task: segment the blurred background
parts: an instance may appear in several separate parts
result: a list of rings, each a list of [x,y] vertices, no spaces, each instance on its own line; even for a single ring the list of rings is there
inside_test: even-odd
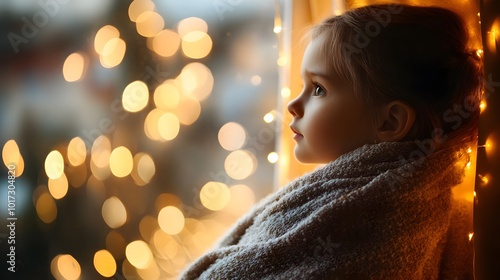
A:
[[[0,139],[4,168],[0,190],[0,218],[1,278],[40,279],[96,279],[110,277],[118,279],[175,279],[180,270],[210,247],[233,222],[247,211],[252,204],[273,190],[274,164],[277,160],[275,144],[278,116],[276,109],[278,97],[278,39],[274,32],[275,2],[266,0],[250,1],[152,1],[42,0],[2,1],[0,6]],[[10,252],[8,218],[15,218],[15,274],[7,271],[6,252]],[[7,184],[9,165],[15,166],[16,179]],[[9,185],[15,186],[15,196],[8,195]]]
[[[0,0],[0,143],[4,168],[0,177],[0,279],[176,279],[180,271],[211,247],[222,234],[257,201],[298,176],[318,166],[298,164],[293,155],[294,142],[288,126],[291,120],[284,105],[301,91],[299,70],[305,43],[303,37],[308,27],[326,17],[353,8],[382,2],[442,6],[462,14],[466,20],[476,54],[485,59],[486,73],[493,76],[500,23],[498,13],[480,10],[485,1],[409,0],[402,1],[284,0],[185,0],[181,1],[121,0]],[[491,205],[499,205],[495,166],[485,156],[498,155],[489,136],[498,126],[495,105],[493,92],[499,87],[496,76],[489,77],[483,102],[478,147],[470,147],[471,158],[465,169],[467,176],[462,185],[454,189],[455,197],[475,205],[476,234],[470,232],[469,239],[484,244],[476,257],[482,264],[497,263],[499,250],[489,253],[483,248],[491,248],[498,236],[492,227],[496,214]],[[15,244],[15,274],[9,271],[12,249]],[[485,264],[475,272],[486,271]]]

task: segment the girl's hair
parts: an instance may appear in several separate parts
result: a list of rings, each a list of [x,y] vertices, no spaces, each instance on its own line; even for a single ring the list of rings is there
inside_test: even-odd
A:
[[[415,123],[404,140],[433,139],[435,132],[442,135],[441,140],[446,139],[446,146],[455,146],[464,147],[476,140],[482,84],[482,64],[475,51],[469,48],[468,32],[461,17],[452,11],[436,7],[422,7],[390,4],[367,6],[348,11],[342,15],[329,18],[313,28],[311,32],[312,38],[322,38],[321,52],[328,58],[328,67],[333,74],[349,86],[359,98],[363,100],[368,107],[380,105],[395,100],[400,100],[414,109],[416,114]]]

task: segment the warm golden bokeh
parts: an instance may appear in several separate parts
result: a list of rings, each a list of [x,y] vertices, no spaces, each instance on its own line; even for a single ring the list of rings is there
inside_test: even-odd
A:
[[[116,262],[114,258],[110,252],[106,250],[98,250],[94,255],[93,261],[94,267],[99,274],[105,277],[112,277],[116,272],[117,267]]]
[[[120,38],[112,38],[107,41],[103,48],[102,52],[100,56],[100,62],[103,67],[108,68],[112,68],[118,66],[122,61],[124,57],[126,50],[126,45],[125,41]]]
[[[76,52],[69,55],[64,62],[62,71],[64,79],[68,82],[74,82],[78,81],[82,79],[86,71],[87,65],[87,58],[81,53]]]
[[[73,166],[79,166],[83,164],[85,162],[87,153],[87,149],[84,141],[79,137],[75,137],[69,142],[67,150],[67,156],[69,163]]]
[[[231,196],[228,186],[220,182],[216,182],[212,181],[205,184],[200,191],[200,200],[203,206],[212,211],[217,211],[223,209],[229,203]]]
[[[54,199],[60,199],[67,195],[68,189],[68,182],[67,178],[64,173],[61,176],[56,179],[48,179],[48,188],[50,193]]]
[[[112,151],[109,159],[109,163],[111,171],[116,177],[123,177],[128,176],[131,172],[133,168],[133,158],[131,153],[129,149],[123,146],[121,146],[116,148]]]
[[[218,141],[222,148],[229,151],[233,151],[242,148],[246,141],[246,132],[243,126],[235,122],[228,122],[222,126],[219,130],[218,135]]]
[[[179,22],[177,26],[178,32],[178,34],[182,37],[188,33],[194,31],[198,31],[205,32],[205,34],[208,30],[208,26],[206,22],[203,19],[195,17],[190,17],[184,19],[180,21]]]
[[[5,166],[10,170],[14,171],[16,178],[23,174],[24,168],[24,160],[21,154],[18,146],[15,140],[11,139],[6,142],[3,147],[2,152],[2,158]]]
[[[120,33],[118,29],[115,27],[111,25],[108,25],[101,27],[96,34],[94,40],[94,48],[96,52],[97,53],[101,55],[102,54],[104,50],[104,46],[108,43],[109,40],[120,37]]]
[[[127,85],[124,90],[122,97],[122,105],[125,110],[133,113],[138,112],[145,108],[147,106],[149,99],[149,91],[147,86],[144,82],[140,81],[134,81]]]
[[[252,189],[246,185],[241,184],[239,185],[234,185],[229,188],[230,194],[230,199],[228,203],[223,210],[229,214],[238,218],[248,212],[255,202],[255,195]]]
[[[101,213],[104,220],[109,227],[114,229],[120,227],[127,222],[127,212],[125,207],[121,200],[114,196],[107,199],[103,204]]]
[[[238,180],[242,180],[246,178],[254,173],[257,167],[257,161],[254,155],[250,151],[242,150],[237,150],[230,153],[226,158],[224,165],[225,170],[228,175],[232,178]]]
[[[68,254],[61,254],[54,257],[51,263],[51,271],[53,276],[58,280],[75,280],[80,279],[81,273],[81,269],[80,265],[76,259],[72,256]]]
[[[181,48],[183,52],[186,57],[194,59],[200,59],[206,57],[210,52],[212,48],[212,40],[210,36],[206,33],[202,31],[192,31],[182,36]]]
[[[63,174],[64,170],[64,162],[62,154],[58,151],[56,150],[52,150],[47,156],[45,160],[45,165],[44,163],[46,175],[51,179],[56,179],[60,177]]]
[[[154,102],[157,108],[164,110],[168,110],[176,108],[179,104],[180,100],[180,93],[178,89],[173,82],[164,82],[158,86],[154,92]]]
[[[159,55],[163,57],[171,57],[176,53],[179,48],[181,41],[179,34],[171,30],[165,29],[157,34],[153,39],[152,44],[152,49]]]
[[[128,244],[125,252],[127,260],[136,268],[141,269],[146,269],[153,261],[153,256],[149,248],[148,244],[141,240],[137,240]]]
[[[154,2],[149,0],[133,0],[129,6],[128,13],[129,17],[132,22],[136,22],[137,19],[142,13],[154,10],[155,6]]]
[[[136,27],[137,31],[141,36],[146,37],[153,37],[160,33],[159,32],[163,30],[165,24],[164,20],[161,15],[153,11],[147,11],[142,13],[137,17],[136,22]]]
[[[201,113],[201,106],[200,102],[196,99],[189,97],[184,97],[183,99],[182,97],[178,107],[174,110],[176,115],[179,120],[180,123],[184,125],[190,125],[194,123],[199,117]]]
[[[173,206],[166,206],[159,211],[158,218],[158,223],[161,229],[168,234],[173,235],[179,234],[184,227],[185,219],[183,213],[177,207]]]
[[[270,163],[276,163],[278,161],[279,157],[279,156],[276,152],[272,152],[268,154],[267,158]]]
[[[179,133],[180,129],[180,125],[178,117],[174,114],[169,112],[165,113],[164,113],[159,117],[157,127],[158,125],[158,130],[160,137],[164,140],[169,141],[174,139]]]
[[[53,198],[48,192],[45,192],[41,194],[40,195],[36,201],[35,208],[38,216],[44,223],[49,224],[55,221],[55,220],[57,216],[57,207]]]
[[[214,83],[214,79],[212,74],[209,68],[203,64],[198,62],[194,62],[186,65],[182,70],[180,74],[176,80],[179,82],[183,94],[191,97],[196,99],[201,102],[210,96]]]

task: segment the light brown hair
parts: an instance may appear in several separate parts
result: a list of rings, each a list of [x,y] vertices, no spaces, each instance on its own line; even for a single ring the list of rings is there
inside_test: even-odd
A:
[[[321,50],[328,59],[328,66],[334,76],[338,77],[351,88],[356,95],[370,108],[396,100],[401,100],[414,109],[416,114],[415,123],[404,140],[433,139],[433,132],[440,131],[446,138],[446,146],[455,146],[464,147],[476,140],[482,84],[482,64],[475,51],[470,48],[468,34],[462,18],[454,12],[439,7],[423,7],[387,4],[367,6],[348,11],[341,15],[329,18],[314,27],[311,31],[312,39],[321,38],[323,42]]]

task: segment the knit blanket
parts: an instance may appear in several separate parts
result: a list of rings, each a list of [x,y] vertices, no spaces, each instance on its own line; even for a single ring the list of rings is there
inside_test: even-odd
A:
[[[321,168],[297,179],[259,203],[231,229],[215,248],[200,258],[184,271],[180,279],[471,279],[472,258],[466,230],[458,235],[449,231],[458,220],[452,220],[452,197],[451,188],[463,179],[463,166],[458,166],[460,152],[445,149],[432,153],[413,142],[389,142],[366,145],[344,155]],[[444,251],[451,250],[451,254]]]

